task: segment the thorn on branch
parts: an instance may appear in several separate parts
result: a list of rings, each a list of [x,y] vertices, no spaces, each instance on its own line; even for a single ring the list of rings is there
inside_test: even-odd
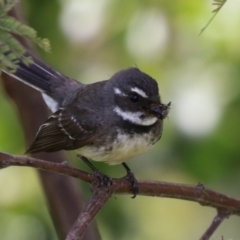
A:
[[[205,191],[206,189],[203,183],[199,182],[198,184],[197,182],[196,189],[200,191]]]
[[[69,166],[68,162],[67,161],[63,161],[61,164],[65,166]]]

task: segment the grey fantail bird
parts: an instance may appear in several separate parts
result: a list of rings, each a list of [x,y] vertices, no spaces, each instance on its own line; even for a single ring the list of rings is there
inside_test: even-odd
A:
[[[162,134],[163,122],[170,110],[170,103],[163,104],[160,97],[157,82],[148,75],[142,72],[137,68],[130,68],[121,71],[115,74],[108,80],[98,82],[91,84],[83,84],[61,74],[31,54],[27,52],[25,56],[31,56],[34,62],[28,66],[20,60],[19,66],[14,73],[8,72],[12,76],[38,90],[41,92],[46,103],[53,113],[40,128],[33,143],[27,151],[27,153],[46,152],[52,152],[60,150],[71,150],[76,149],[79,155],[83,156],[85,161],[88,158],[95,161],[106,162],[112,165],[121,163],[127,171],[130,180],[133,180],[134,195],[137,195],[137,183],[132,173],[125,162],[148,151],[160,138]],[[92,168],[96,169],[88,162]]]

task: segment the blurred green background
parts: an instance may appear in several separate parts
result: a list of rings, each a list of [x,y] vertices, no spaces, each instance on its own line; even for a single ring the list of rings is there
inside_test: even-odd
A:
[[[51,42],[53,53],[49,54],[39,51],[41,58],[63,73],[86,83],[107,79],[118,70],[136,65],[158,81],[162,98],[164,103],[172,101],[172,107],[169,117],[165,122],[163,137],[149,153],[129,163],[137,178],[174,182],[195,185],[200,181],[207,187],[240,199],[239,183],[240,179],[240,129],[239,125],[240,113],[240,2],[236,0],[229,0],[205,32],[201,36],[197,35],[210,18],[213,8],[211,0],[194,1],[186,0],[167,1],[107,0],[37,0],[31,1],[25,0],[21,2],[29,25],[36,29],[41,37],[47,37]],[[103,239],[135,240],[156,239],[179,240],[198,239],[209,225],[215,214],[214,210],[195,203],[171,199],[144,197],[139,196],[133,200],[128,196],[119,196],[115,195],[106,205],[97,217],[97,222]],[[50,240],[57,239],[48,212],[36,172],[29,168],[12,167],[0,171],[0,240]],[[22,154],[26,148],[23,135],[14,106],[3,91],[0,83],[0,151],[16,154]],[[232,217],[223,223],[211,239],[240,239],[239,218]],[[99,168],[111,176],[119,177],[125,173],[120,166],[111,167],[104,164],[97,164]],[[74,153],[71,153],[74,166],[83,167],[76,158]],[[89,188],[86,184],[86,194],[90,196]]]

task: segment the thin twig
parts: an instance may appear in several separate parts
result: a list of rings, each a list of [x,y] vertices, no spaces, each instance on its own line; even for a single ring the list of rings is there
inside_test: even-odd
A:
[[[111,196],[113,194],[107,189],[95,187],[93,195],[91,199],[85,208],[81,213],[68,234],[66,240],[81,240],[85,232],[89,225],[96,215],[102,208]]]
[[[5,168],[11,166],[25,166],[37,168],[37,169],[52,172],[63,174],[69,176],[80,179],[89,183],[93,182],[95,178],[93,174],[88,173],[79,169],[74,168],[68,165],[68,163],[66,162],[59,163],[51,162],[30,157],[25,156],[21,156],[11,155],[6,153],[0,152],[0,168]]]
[[[213,220],[210,226],[209,227],[200,239],[201,240],[209,240],[212,235],[220,225],[223,221],[224,219],[229,217],[231,214],[231,213],[225,210],[219,209],[217,214]]]
[[[226,2],[228,0],[214,0],[213,5],[217,6],[217,8],[213,10],[214,15],[213,13],[213,15],[207,23],[201,30],[199,34],[199,36],[201,35],[210,24],[216,16],[218,13],[222,8]]]

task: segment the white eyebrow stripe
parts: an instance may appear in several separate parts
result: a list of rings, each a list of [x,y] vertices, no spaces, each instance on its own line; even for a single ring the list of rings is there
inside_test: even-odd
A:
[[[126,96],[128,95],[124,93],[118,88],[114,88],[114,93],[121,96]]]
[[[144,98],[148,98],[148,97],[144,91],[136,87],[130,89],[132,90],[130,91],[135,92],[137,93]]]

